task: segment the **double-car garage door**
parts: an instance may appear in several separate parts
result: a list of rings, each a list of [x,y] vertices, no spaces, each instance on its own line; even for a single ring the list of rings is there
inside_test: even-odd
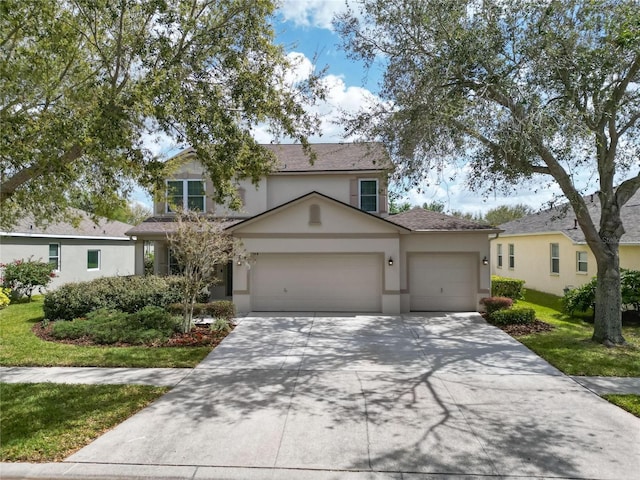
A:
[[[257,311],[292,311],[379,312],[381,308],[382,278],[383,258],[376,254],[259,254],[251,270],[252,310]]]
[[[380,254],[263,254],[258,254],[251,270],[251,301],[253,311],[295,311],[348,312],[380,312],[382,308],[383,274],[386,267],[384,259]],[[408,266],[408,281],[411,311],[475,311],[475,293],[477,289],[477,254],[455,254],[411,253],[407,256]]]

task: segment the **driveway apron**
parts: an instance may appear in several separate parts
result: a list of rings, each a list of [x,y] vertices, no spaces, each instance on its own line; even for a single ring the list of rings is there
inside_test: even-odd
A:
[[[615,479],[630,478],[640,470],[640,420],[607,402],[564,375],[498,329],[486,324],[477,313],[402,315],[398,316],[301,314],[254,315],[241,319],[238,326],[212,353],[167,395],[67,459],[66,462],[216,467],[235,471],[239,468],[294,469],[332,473],[334,479],[351,472],[402,474],[402,478],[427,478],[418,474]]]

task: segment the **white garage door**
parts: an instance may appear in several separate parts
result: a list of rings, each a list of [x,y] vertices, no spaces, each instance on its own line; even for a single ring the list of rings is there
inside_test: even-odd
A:
[[[382,260],[379,255],[319,254],[259,254],[251,270],[251,288],[252,310],[257,311],[314,311],[377,312],[381,311],[382,271]]]
[[[472,311],[476,310],[475,300],[477,269],[476,255],[466,254],[410,254],[409,259],[409,273],[410,307],[411,311]]]

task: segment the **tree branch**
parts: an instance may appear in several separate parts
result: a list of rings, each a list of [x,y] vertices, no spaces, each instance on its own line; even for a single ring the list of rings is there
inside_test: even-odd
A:
[[[49,165],[40,163],[38,163],[22,169],[0,184],[0,205],[12,196],[19,187],[39,176],[49,171]],[[81,146],[76,144],[55,161],[60,165],[64,165],[72,163],[83,155],[83,149]]]
[[[616,191],[616,202],[620,208],[627,203],[630,198],[640,189],[640,173],[638,176],[628,179],[619,185]]]

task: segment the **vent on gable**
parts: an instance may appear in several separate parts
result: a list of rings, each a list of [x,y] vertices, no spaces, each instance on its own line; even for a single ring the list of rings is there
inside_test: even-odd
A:
[[[321,225],[321,215],[320,206],[316,204],[312,204],[309,208],[309,225]]]

